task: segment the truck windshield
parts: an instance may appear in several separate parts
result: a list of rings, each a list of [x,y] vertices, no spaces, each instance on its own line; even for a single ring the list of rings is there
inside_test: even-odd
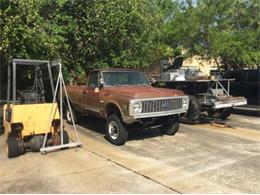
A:
[[[149,83],[145,77],[143,73],[137,72],[103,72],[103,76],[104,84],[108,86],[112,86],[127,85],[149,85]]]

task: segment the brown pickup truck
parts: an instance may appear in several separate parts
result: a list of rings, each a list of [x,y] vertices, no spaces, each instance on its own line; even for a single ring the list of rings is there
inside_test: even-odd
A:
[[[134,70],[110,69],[96,70],[90,72],[86,85],[66,86],[73,110],[74,119],[80,114],[89,114],[106,119],[107,120],[106,129],[106,136],[107,140],[116,145],[120,145],[124,144],[128,137],[128,127],[134,124],[140,124],[146,128],[152,128],[159,127],[162,133],[169,135],[173,135],[179,130],[179,115],[186,112],[188,108],[189,98],[182,91],[178,90],[158,88],[155,88],[150,85],[143,73]],[[68,123],[72,123],[70,112],[66,111],[66,116]]]

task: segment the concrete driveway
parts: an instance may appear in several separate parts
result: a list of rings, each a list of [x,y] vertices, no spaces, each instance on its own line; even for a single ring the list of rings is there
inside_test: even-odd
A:
[[[65,150],[44,155],[29,152],[15,159],[7,159],[4,149],[3,135],[0,139],[0,193],[260,193],[260,129],[260,120],[256,117],[248,117],[233,115],[227,123],[230,127],[218,126],[213,126],[209,124],[183,125],[175,136],[162,136],[158,130],[148,131],[137,129],[131,132],[127,143],[120,147],[109,144],[104,138],[105,121],[93,118],[82,118],[78,126],[81,141],[85,147]],[[70,136],[74,138],[73,133],[67,125]]]

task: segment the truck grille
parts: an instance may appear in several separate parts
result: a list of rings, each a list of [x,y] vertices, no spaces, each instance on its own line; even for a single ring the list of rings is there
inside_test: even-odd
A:
[[[175,110],[183,108],[182,107],[182,98],[176,98],[172,99],[167,99],[155,100],[143,101],[142,104],[142,113],[160,112],[167,111]]]

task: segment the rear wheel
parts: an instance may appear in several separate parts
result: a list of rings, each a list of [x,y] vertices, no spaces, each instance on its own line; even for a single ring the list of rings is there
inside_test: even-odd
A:
[[[179,123],[180,125],[179,116],[175,116],[171,119],[170,119],[164,123],[162,125],[160,128],[161,133],[164,134],[169,135],[173,135],[177,133],[179,129]]]
[[[120,117],[115,114],[113,114],[108,117],[106,127],[106,136],[107,140],[113,144],[117,145],[121,145],[125,144],[126,141],[128,137],[128,132],[124,126],[124,125],[121,120]]]
[[[71,108],[72,114],[71,113],[67,105],[66,110],[66,119],[68,124],[73,124],[73,122],[72,117],[73,117],[75,124],[77,121],[77,119],[74,110],[73,112],[73,108],[72,110]]]

